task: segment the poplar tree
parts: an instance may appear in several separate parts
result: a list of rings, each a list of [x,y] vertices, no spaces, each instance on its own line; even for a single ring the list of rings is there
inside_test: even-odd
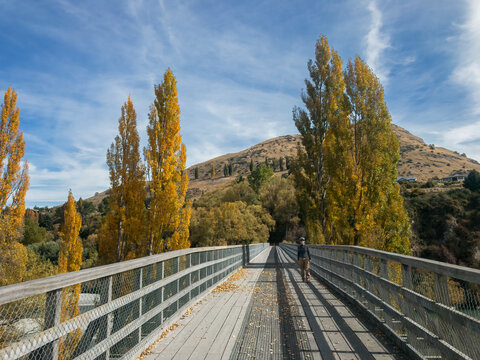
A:
[[[60,273],[75,271],[80,270],[82,261],[82,253],[83,249],[79,234],[81,226],[81,216],[77,211],[75,201],[71,189],[64,209],[64,220],[59,234],[60,240],[60,247],[58,263]]]
[[[298,147],[293,172],[297,190],[297,197],[306,226],[307,233],[312,242],[324,243],[330,241],[330,234],[328,214],[327,191],[330,178],[325,168],[325,144],[327,133],[332,123],[339,114],[339,107],[344,98],[342,83],[343,76],[340,59],[337,53],[329,47],[327,39],[323,36],[316,42],[315,55],[315,60],[307,62],[310,78],[305,80],[306,89],[302,96],[302,100],[305,104],[306,110],[296,107],[293,112],[293,118],[296,126],[302,137],[303,148]]]
[[[137,129],[136,113],[130,96],[121,109],[121,115],[118,121],[118,134],[107,152],[107,163],[109,170],[111,188],[109,199],[109,206],[110,210],[107,214],[100,233],[99,251],[104,263],[118,262],[146,255],[145,234],[145,173],[139,152],[140,141]]]
[[[228,167],[226,163],[225,162],[223,170],[224,174],[224,177],[227,177],[228,175]]]
[[[20,123],[19,110],[16,105],[17,95],[15,91],[9,87],[5,92],[1,112],[0,135],[0,232],[0,284],[5,285],[21,281],[26,270],[27,252],[26,248],[18,242],[25,212],[25,195],[29,185],[28,164],[25,160],[22,164],[24,153],[24,145],[23,134],[19,127]]]
[[[279,165],[279,169],[280,171],[284,171],[284,162],[282,157],[280,157],[278,161]]]
[[[17,95],[15,91],[9,87],[4,94],[4,101],[2,106],[0,130],[0,169],[1,173],[0,184],[0,208],[8,218],[6,227],[2,232],[0,238],[5,242],[5,238],[12,234],[21,226],[25,210],[25,195],[29,185],[28,168],[28,162],[22,163],[24,152],[25,143],[23,139],[23,133],[19,128],[20,121],[19,116],[19,110],[16,106]]]
[[[253,159],[251,159],[249,167],[250,171],[251,172],[252,172],[254,168],[254,164]]]
[[[353,143],[350,153],[352,166],[350,208],[352,212],[349,217],[351,231],[353,232],[353,244],[367,246],[400,253],[410,253],[410,229],[408,217],[404,208],[399,186],[396,182],[397,175],[397,164],[400,158],[399,142],[391,126],[391,118],[385,103],[383,88],[378,79],[367,65],[357,56],[353,63],[349,61],[345,75],[349,114]]]
[[[70,189],[67,202],[64,209],[64,220],[59,233],[60,241],[60,248],[58,262],[59,272],[63,273],[80,270],[82,262],[82,255],[83,247],[79,235],[81,224],[81,217],[76,208],[76,204]],[[63,294],[62,307],[60,316],[60,320],[63,322],[81,314],[78,305],[81,288],[81,283],[62,289]],[[78,329],[59,340],[59,359],[68,359],[80,340],[82,332]]]
[[[233,172],[233,167],[232,163],[229,163],[228,166],[228,172],[229,176],[232,176]]]
[[[197,180],[199,176],[199,170],[197,166],[194,170],[194,176],[195,180]]]
[[[149,116],[149,123],[147,127],[148,145],[145,150],[145,156],[150,182],[150,190],[151,202],[147,212],[148,228],[147,232],[148,238],[148,255],[189,247],[189,227],[191,211],[191,205],[185,199],[188,183],[188,175],[185,170],[186,154],[185,145],[181,142],[182,138],[180,132],[180,111],[176,86],[177,82],[170,69],[165,72],[163,82],[155,87],[155,99],[150,109]]]

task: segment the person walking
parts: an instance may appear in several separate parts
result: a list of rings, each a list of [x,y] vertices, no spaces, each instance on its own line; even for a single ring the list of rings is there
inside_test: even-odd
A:
[[[299,264],[303,282],[308,282],[310,279],[310,273],[309,269],[311,258],[311,257],[308,246],[306,245],[305,244],[305,239],[306,238],[303,237],[299,238],[298,252],[297,259]]]

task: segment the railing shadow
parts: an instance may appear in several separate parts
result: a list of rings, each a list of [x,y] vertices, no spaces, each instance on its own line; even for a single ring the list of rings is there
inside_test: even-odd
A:
[[[351,347],[353,352],[363,360],[374,360],[375,358],[358,336],[346,322],[334,305],[330,304],[321,292],[315,286],[312,282],[308,282],[307,286],[325,309],[338,327],[338,331],[342,333],[347,340]],[[298,271],[296,266],[292,263],[282,263],[286,271],[295,291],[306,314],[307,319],[313,332],[314,337],[321,353],[322,359],[336,359],[328,343],[325,335],[315,320],[315,315],[310,307],[304,294],[293,274],[293,271]]]
[[[300,302],[305,313],[306,317],[311,329],[316,343],[323,360],[335,360],[335,357],[329,345],[326,337],[324,333],[317,322],[311,319],[315,319],[315,315],[310,307],[307,302],[306,298],[300,288],[291,271],[296,271],[296,267],[292,262],[285,263],[281,262],[280,265],[285,269],[289,279],[292,284],[296,294]],[[278,270],[281,272],[281,269]]]
[[[266,269],[277,268],[277,265],[274,263],[264,262],[266,263],[255,263],[247,265],[246,268],[255,269]]]
[[[274,266],[276,269],[277,295],[279,312],[280,331],[282,342],[282,350],[285,358],[289,358],[287,354],[293,355],[295,359],[301,359],[301,353],[298,345],[299,343],[293,321],[294,321],[294,317],[292,313],[292,309],[288,301],[286,283],[282,271],[279,265],[278,250],[279,249],[275,248],[274,255],[275,261]]]

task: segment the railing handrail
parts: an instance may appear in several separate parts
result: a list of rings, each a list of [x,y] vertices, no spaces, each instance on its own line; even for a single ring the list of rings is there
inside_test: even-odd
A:
[[[200,252],[222,249],[229,249],[245,246],[243,245],[229,245],[223,246],[205,247],[182,249],[125,261],[117,263],[99,266],[61,274],[0,287],[0,305],[33,296],[49,292],[77,284],[100,279],[109,276],[126,271],[132,270],[184,255]]]
[[[412,256],[393,253],[381,250],[351,245],[326,245],[308,244],[311,246],[333,250],[345,250],[354,252],[365,255],[373,256],[384,260],[400,262],[402,264],[425,270],[434,272],[461,280],[471,282],[476,284],[480,284],[480,270],[463,266]]]

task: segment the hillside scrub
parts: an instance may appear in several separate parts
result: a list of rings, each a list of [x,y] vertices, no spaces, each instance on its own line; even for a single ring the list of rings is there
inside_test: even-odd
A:
[[[190,241],[193,247],[248,244],[268,241],[270,231],[274,228],[275,222],[268,212],[261,206],[254,191],[245,181],[235,184],[227,188],[207,193],[198,200],[194,202],[190,227]]]
[[[283,240],[294,241],[297,239],[296,232],[300,224],[299,211],[295,195],[295,189],[292,177],[285,178],[281,177],[274,177],[260,189],[260,199],[264,208],[268,210],[270,214],[275,221],[275,227],[270,236],[270,241],[279,242]]]
[[[480,267],[479,259],[475,257],[478,248],[480,244],[480,192],[466,189],[455,189],[447,192],[438,192],[420,193],[415,191],[405,192],[405,205],[412,220],[413,241],[412,241],[415,255],[426,258],[471,267]]]

